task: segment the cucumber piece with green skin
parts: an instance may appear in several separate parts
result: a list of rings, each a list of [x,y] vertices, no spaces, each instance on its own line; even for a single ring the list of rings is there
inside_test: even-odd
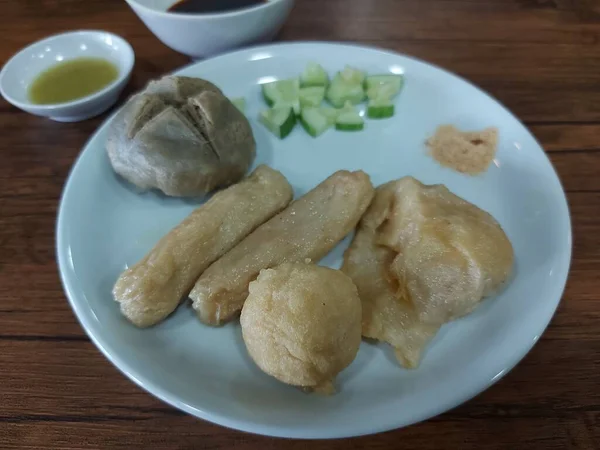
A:
[[[260,113],[259,117],[259,121],[276,136],[281,139],[283,139],[289,135],[293,129],[296,123],[296,116],[292,107],[287,106],[285,107],[275,107]]]
[[[392,99],[397,96],[399,92],[395,90],[394,86],[389,84],[379,85],[373,86],[367,90],[367,98],[371,100],[380,99]]]
[[[402,75],[388,74],[390,75],[375,75],[367,77],[365,81],[365,86],[367,93],[368,99],[385,98],[392,99],[399,93],[403,85],[404,79]]]
[[[367,116],[372,119],[382,119],[389,118],[393,116],[395,112],[395,107],[392,101],[387,99],[377,99],[373,100],[370,100],[367,107]]]
[[[303,109],[300,118],[300,122],[309,135],[316,137],[325,132],[332,124],[329,118],[323,113],[322,108],[312,107]]]
[[[343,80],[340,76],[336,76],[328,88],[326,95],[327,99],[334,107],[339,108],[343,107],[345,103],[349,101],[355,105],[361,103],[365,97],[365,93],[362,84],[350,83]]]
[[[364,129],[364,120],[351,104],[347,102],[342,110],[339,114],[336,120],[335,126],[336,130],[345,131],[359,131]]]
[[[288,107],[292,108],[292,109],[296,116],[299,116],[302,108],[299,99],[296,99],[298,100],[292,102],[288,102],[282,101],[275,104],[274,104],[273,108],[284,108]]]
[[[367,89],[376,86],[387,84],[393,86],[396,91],[400,91],[402,87],[404,79],[403,75],[397,74],[384,74],[382,75],[373,75],[366,77],[365,81],[365,85]]]
[[[238,98],[234,98],[230,100],[236,107],[240,112],[245,113],[246,107],[246,99],[242,97]]]
[[[364,129],[364,120],[360,116],[356,116],[347,114],[343,115],[340,115],[337,120],[335,126],[336,130],[341,131],[360,131]]]
[[[329,77],[327,73],[323,67],[317,63],[313,62],[309,62],[304,71],[300,77],[300,82],[302,87],[327,86],[329,82]]]
[[[299,79],[293,78],[266,83],[261,85],[263,96],[267,104],[271,107],[283,107],[288,106],[292,107],[297,115],[300,111],[300,100],[299,102],[300,84]]]
[[[364,72],[349,66],[346,66],[342,71],[338,73],[339,77],[345,82],[351,84],[363,84],[366,77],[366,73]]]
[[[295,78],[290,79],[285,79],[262,84],[261,86],[263,95],[268,105],[272,106],[283,101],[295,101],[299,96],[300,84],[299,79]]]
[[[315,107],[320,106],[325,96],[326,90],[325,86],[315,86],[302,88],[301,87],[299,95],[300,106],[304,108],[305,107]]]
[[[320,110],[321,114],[325,116],[330,124],[330,125],[334,125],[341,111],[342,110],[330,107],[321,107]]]

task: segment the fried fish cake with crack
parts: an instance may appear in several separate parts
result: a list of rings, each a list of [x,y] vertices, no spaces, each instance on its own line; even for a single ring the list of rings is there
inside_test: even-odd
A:
[[[174,311],[184,296],[188,294],[198,276],[211,264],[261,224],[286,207],[293,198],[292,187],[281,173],[266,166],[259,166],[249,177],[237,184],[217,193],[206,203],[195,210],[181,223],[160,240],[152,250],[139,262],[121,274],[113,289],[114,299],[119,302],[122,313],[134,324],[140,327],[156,325]]]
[[[111,164],[115,172],[141,190],[158,189],[167,195],[185,197],[202,196],[220,187],[228,186],[241,180],[254,160],[256,153],[256,145],[250,124],[247,119],[215,85],[206,80],[179,76],[167,76],[158,80],[150,82],[144,91],[131,97],[111,122],[108,131],[106,149]]]
[[[286,263],[271,269],[262,270],[256,281],[249,285],[249,295],[243,307],[240,320],[244,342],[251,357],[263,371],[284,383],[327,394],[335,392],[333,382],[338,373],[350,365],[357,355],[361,340],[361,305],[357,290],[350,278],[337,270],[304,263]]]
[[[294,202],[282,212],[258,228],[230,251],[209,267],[198,280],[189,295],[200,320],[209,325],[219,325],[232,318],[240,311],[247,296],[249,283],[254,280],[262,269],[270,268],[286,262],[301,262],[307,259],[317,262],[328,253],[349,233],[353,230],[373,198],[374,190],[368,175],[361,171],[354,172],[338,171],[309,192]]]

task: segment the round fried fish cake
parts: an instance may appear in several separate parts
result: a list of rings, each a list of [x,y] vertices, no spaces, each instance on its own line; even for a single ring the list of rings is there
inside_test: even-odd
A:
[[[310,264],[286,263],[274,268],[262,270],[256,281],[249,285],[249,294],[241,314],[241,323],[244,342],[252,359],[266,373],[285,383],[328,394],[334,392],[333,381],[338,373],[351,364],[357,354],[361,339],[361,305],[357,290],[351,279],[340,271]]]

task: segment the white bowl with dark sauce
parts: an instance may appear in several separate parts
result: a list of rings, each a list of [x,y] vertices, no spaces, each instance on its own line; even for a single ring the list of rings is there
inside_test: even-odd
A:
[[[273,38],[283,25],[293,6],[295,0],[125,0],[143,22],[163,43],[176,51],[194,58],[201,58],[210,56],[250,44],[269,40]]]

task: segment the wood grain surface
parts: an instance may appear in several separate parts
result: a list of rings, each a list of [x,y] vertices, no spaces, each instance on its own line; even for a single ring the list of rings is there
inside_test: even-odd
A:
[[[406,429],[350,440],[303,442],[265,438],[229,430],[189,417],[151,397],[119,373],[90,342],[68,306],[56,271],[54,234],[57,205],[65,179],[76,155],[104,117],[76,124],[59,124],[24,114],[2,101],[0,105],[0,137],[2,156],[0,164],[0,448],[123,448],[298,449],[306,445],[315,449],[555,449],[600,449],[600,176],[600,5],[593,0],[300,0],[277,40],[322,40],[358,42],[395,50],[428,60],[468,78],[500,99],[530,127],[550,155],[568,194],[574,225],[574,255],[569,282],[557,315],[533,351],[499,383],[467,403],[439,417]],[[128,92],[141,88],[146,81],[189,62],[164,46],[149,32],[122,0],[0,0],[0,61],[5,61],[23,46],[47,35],[71,29],[106,29],[131,41],[138,60]]]

